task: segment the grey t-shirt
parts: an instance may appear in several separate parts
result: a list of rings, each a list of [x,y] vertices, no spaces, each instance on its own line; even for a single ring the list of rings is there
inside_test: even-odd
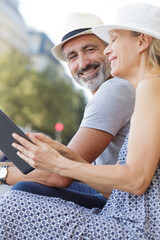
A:
[[[115,77],[103,83],[96,92],[86,106],[84,113],[84,116],[81,123],[80,127],[86,127],[101,130],[109,133],[115,136],[108,146],[99,157],[95,160],[95,164],[99,165],[104,164],[115,164],[118,159],[118,154],[127,134],[129,131],[130,123],[130,119],[134,109],[135,99],[135,90],[129,81]]]

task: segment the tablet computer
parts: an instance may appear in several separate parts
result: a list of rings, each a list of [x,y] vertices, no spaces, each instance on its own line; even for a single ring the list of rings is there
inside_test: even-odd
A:
[[[26,174],[35,169],[32,167],[17,155],[17,151],[16,149],[12,147],[12,143],[17,141],[12,137],[12,133],[16,133],[21,136],[25,138],[31,142],[31,141],[26,135],[10,118],[1,110],[0,111],[0,147],[1,151],[5,154],[10,161],[14,163],[19,170],[24,174]]]

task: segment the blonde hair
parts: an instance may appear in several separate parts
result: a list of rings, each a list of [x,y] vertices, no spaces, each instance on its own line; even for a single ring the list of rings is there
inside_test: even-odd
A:
[[[159,65],[160,67],[160,40],[153,37],[152,36],[152,41],[148,49],[149,57],[149,62],[154,66]],[[140,33],[135,31],[131,31],[132,35],[136,37],[142,34]]]
[[[160,67],[160,40],[152,37],[152,42],[149,48],[149,57],[151,62],[154,66],[159,65]]]

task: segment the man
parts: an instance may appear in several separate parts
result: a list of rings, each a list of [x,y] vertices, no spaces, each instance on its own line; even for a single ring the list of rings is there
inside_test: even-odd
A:
[[[92,33],[92,27],[96,25],[102,24],[101,20],[95,15],[82,13],[76,13],[68,16],[66,23],[65,33],[61,43],[54,47],[52,50],[53,55],[58,59],[67,62],[72,75],[76,82],[90,90],[94,97],[90,100],[85,109],[84,116],[79,129],[68,145],[68,147],[78,153],[83,158],[90,163],[101,164],[113,164],[117,163],[119,150],[128,132],[130,119],[134,106],[134,89],[127,80],[115,78],[111,79],[109,62],[108,61],[103,54],[106,44],[100,39]],[[57,175],[49,174],[35,170],[24,177],[15,166],[9,166],[5,180],[7,183],[12,185],[21,181],[31,181],[37,183],[20,183],[20,185],[16,185],[14,189],[29,191],[34,193],[52,196],[58,196],[62,198],[75,201],[77,203],[86,207],[102,207],[107,199],[102,199],[101,205],[97,205],[97,199],[95,200],[88,201],[89,195],[94,195],[98,193],[95,190],[86,185],[80,183],[74,182],[68,190],[60,190],[43,186],[44,185],[54,187],[63,188],[67,186],[71,183],[71,180]],[[83,201],[79,201],[75,190],[82,193],[82,197]],[[102,197],[98,194],[98,200]],[[87,197],[83,195],[84,192],[87,196]]]

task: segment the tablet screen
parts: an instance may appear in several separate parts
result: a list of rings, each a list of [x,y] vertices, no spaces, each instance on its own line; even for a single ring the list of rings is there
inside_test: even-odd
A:
[[[31,141],[26,135],[10,118],[1,110],[0,111],[0,147],[1,151],[5,154],[10,161],[14,163],[19,170],[24,174],[26,174],[35,169],[32,167],[17,155],[17,151],[16,149],[12,147],[12,143],[16,141],[12,136],[12,133],[16,133],[30,141]]]

